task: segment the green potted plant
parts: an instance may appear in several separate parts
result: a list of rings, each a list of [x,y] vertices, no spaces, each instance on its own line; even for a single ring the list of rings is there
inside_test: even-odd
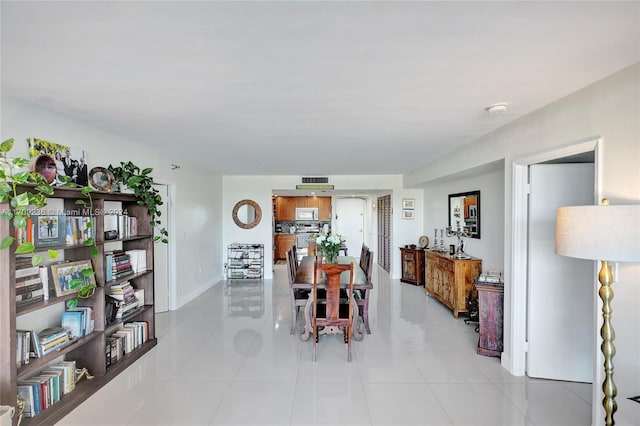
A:
[[[123,184],[138,197],[138,204],[146,206],[148,212],[151,217],[151,226],[158,230],[158,234],[153,238],[156,241],[168,242],[168,233],[165,227],[161,227],[161,222],[159,218],[161,215],[159,208],[163,203],[162,198],[159,192],[153,185],[154,183],[151,174],[153,168],[141,168],[130,161],[125,162],[120,162],[120,166],[109,165],[108,170],[112,172],[116,181],[122,186]]]

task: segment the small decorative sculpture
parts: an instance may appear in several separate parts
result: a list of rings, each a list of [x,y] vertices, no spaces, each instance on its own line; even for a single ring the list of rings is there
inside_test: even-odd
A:
[[[468,227],[461,227],[459,219],[456,222],[456,231],[452,230],[451,227],[447,227],[447,237],[456,236],[458,241],[455,254],[454,253],[453,258],[460,259],[465,259],[470,258],[464,254],[464,242],[463,237],[470,237],[470,231]]]

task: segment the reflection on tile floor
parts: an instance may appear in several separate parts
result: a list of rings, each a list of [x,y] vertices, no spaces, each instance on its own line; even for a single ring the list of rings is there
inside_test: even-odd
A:
[[[353,363],[346,363],[346,347],[339,336],[321,336],[316,363],[312,362],[312,344],[289,335],[290,309],[285,265],[274,265],[274,278],[252,288],[229,288],[227,283],[221,281],[196,300],[177,311],[157,315],[158,346],[64,418],[59,425],[525,425],[591,425],[590,384],[557,382],[512,376],[501,367],[498,359],[475,355],[477,336],[472,325],[466,325],[442,305],[424,294],[424,289],[389,279],[386,273],[376,270],[373,277],[375,285],[370,307],[371,334],[362,341],[353,343]]]

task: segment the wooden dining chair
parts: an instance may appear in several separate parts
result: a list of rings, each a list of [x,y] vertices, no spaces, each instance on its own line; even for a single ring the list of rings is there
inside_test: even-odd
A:
[[[297,270],[297,262],[294,257],[293,250],[287,250],[287,266],[289,282],[289,287],[291,303],[291,327],[290,334],[293,335],[297,324],[301,309],[303,309],[307,302],[310,291],[303,289],[295,289],[291,286],[295,281]]]
[[[353,291],[355,272],[355,264],[325,264],[314,262],[312,327],[313,337],[313,361],[316,361],[316,346],[318,342],[319,334],[344,334],[344,340],[348,347],[348,362],[352,362],[351,348],[353,309]],[[349,282],[347,290],[347,297],[341,297],[340,276],[344,271],[349,271]],[[323,272],[326,277],[326,289],[324,293],[324,300],[320,297],[318,286],[318,276]],[[319,327],[323,327],[322,332]]]
[[[358,307],[359,313],[360,318],[362,318],[366,333],[371,334],[369,323],[368,313],[369,295],[370,290],[355,290],[355,297],[356,303]],[[371,283],[372,272],[373,266],[373,252],[367,249],[366,258],[366,267],[362,269],[365,274],[368,283]]]

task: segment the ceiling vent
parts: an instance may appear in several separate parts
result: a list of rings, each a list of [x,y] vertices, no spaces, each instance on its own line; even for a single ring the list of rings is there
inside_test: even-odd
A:
[[[304,184],[328,184],[329,182],[329,178],[327,177],[304,177],[300,178],[302,179],[301,183]]]

